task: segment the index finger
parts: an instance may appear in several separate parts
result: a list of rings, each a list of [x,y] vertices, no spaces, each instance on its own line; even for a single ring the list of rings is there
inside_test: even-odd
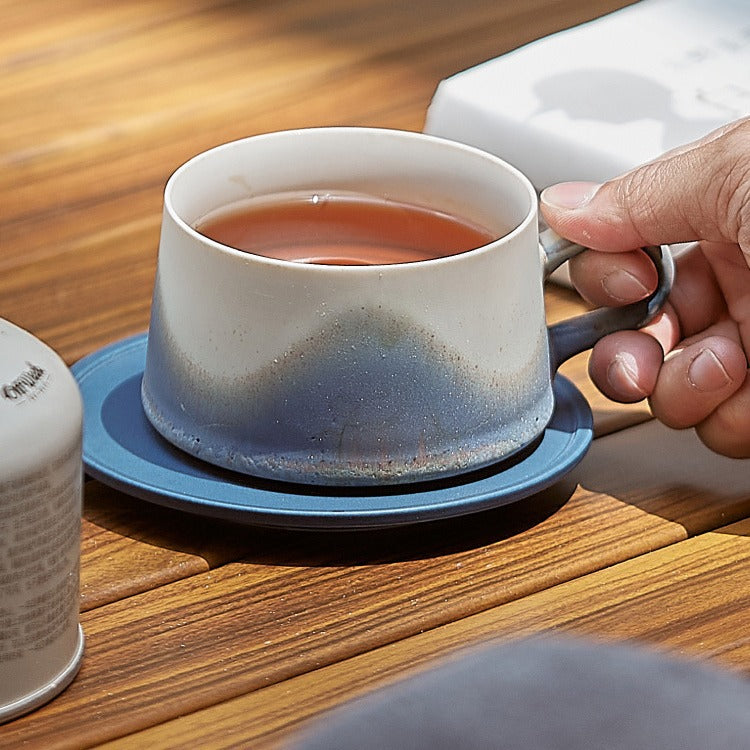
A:
[[[750,118],[746,118],[701,141],[668,154],[601,185],[589,183],[563,183],[549,187],[541,194],[541,211],[549,226],[567,238],[594,249],[619,252],[647,245],[659,245],[701,240],[737,243],[750,251]]]

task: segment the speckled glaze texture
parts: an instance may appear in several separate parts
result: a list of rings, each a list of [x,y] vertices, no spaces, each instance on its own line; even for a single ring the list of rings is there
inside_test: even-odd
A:
[[[495,158],[466,147],[415,134],[359,129],[324,129],[259,137],[221,147],[190,162],[174,175],[167,190],[142,396],[147,418],[166,439],[192,455],[218,465],[260,477],[315,484],[364,485],[412,482],[460,473],[493,463],[525,446],[540,434],[552,415],[553,401],[533,189],[519,174]],[[488,224],[503,237],[487,247],[449,258],[392,266],[314,266],[272,260],[224,248],[192,231],[189,225],[216,206],[256,194],[308,188],[318,190],[352,189],[420,202]]]
[[[282,353],[261,370],[217,383],[175,350],[169,339],[157,342],[149,376],[142,389],[148,417],[161,433],[177,446],[204,460],[250,474],[293,481],[359,484],[424,480],[477,468],[515,451],[534,439],[549,420],[553,406],[540,356],[515,375],[484,372],[411,321],[391,319],[367,309],[346,313]],[[536,341],[543,355],[544,340]]]

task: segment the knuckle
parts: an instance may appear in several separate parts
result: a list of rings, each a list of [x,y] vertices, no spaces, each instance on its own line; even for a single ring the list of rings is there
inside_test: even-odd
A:
[[[747,249],[750,239],[750,117],[724,132],[714,143],[716,151],[715,157],[714,188],[707,205],[713,210],[718,223],[722,239],[740,244]]]
[[[607,183],[604,191],[614,210],[609,213],[643,245],[697,240],[708,240],[738,243],[750,255],[750,116],[692,145],[637,168]]]
[[[725,172],[719,178],[715,198],[715,212],[720,222],[720,226],[725,227],[725,239],[732,242],[739,242],[741,237],[750,229],[750,159],[745,158],[729,163]]]
[[[743,181],[735,196],[736,236],[736,241],[745,252],[750,252],[750,159],[747,159],[745,169]]]
[[[642,245],[651,244],[650,236],[659,234],[663,211],[662,198],[668,192],[663,189],[667,178],[663,164],[649,164],[628,173],[618,180],[614,186],[614,198],[627,223],[637,232]]]

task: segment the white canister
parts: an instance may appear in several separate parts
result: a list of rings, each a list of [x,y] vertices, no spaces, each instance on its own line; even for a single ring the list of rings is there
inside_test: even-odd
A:
[[[83,633],[79,623],[79,573],[82,496],[82,404],[77,385],[66,365],[54,351],[27,332],[0,319],[0,721],[5,721],[37,708],[63,690],[77,673],[83,653]]]

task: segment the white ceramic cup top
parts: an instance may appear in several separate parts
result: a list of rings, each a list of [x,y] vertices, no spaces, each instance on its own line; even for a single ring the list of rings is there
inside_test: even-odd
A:
[[[363,128],[321,128],[267,134],[229,143],[196,156],[177,170],[167,184],[142,396],[147,418],[168,441],[202,460],[259,477],[311,484],[360,485],[411,482],[452,475],[492,464],[528,445],[543,431],[554,409],[551,379],[561,359],[592,344],[602,333],[587,324],[570,324],[551,353],[543,299],[544,276],[564,258],[581,249],[553,239],[550,253],[540,252],[535,189],[519,171],[492,155],[458,143],[417,133]],[[194,227],[206,214],[236,202],[290,191],[317,194],[355,192],[430,207],[491,229],[498,239],[476,250],[432,260],[390,265],[352,266],[314,265],[272,259],[226,247],[198,233]],[[608,328],[640,326],[664,299],[667,277],[647,309],[634,309]],[[664,259],[660,274],[671,276]]]

